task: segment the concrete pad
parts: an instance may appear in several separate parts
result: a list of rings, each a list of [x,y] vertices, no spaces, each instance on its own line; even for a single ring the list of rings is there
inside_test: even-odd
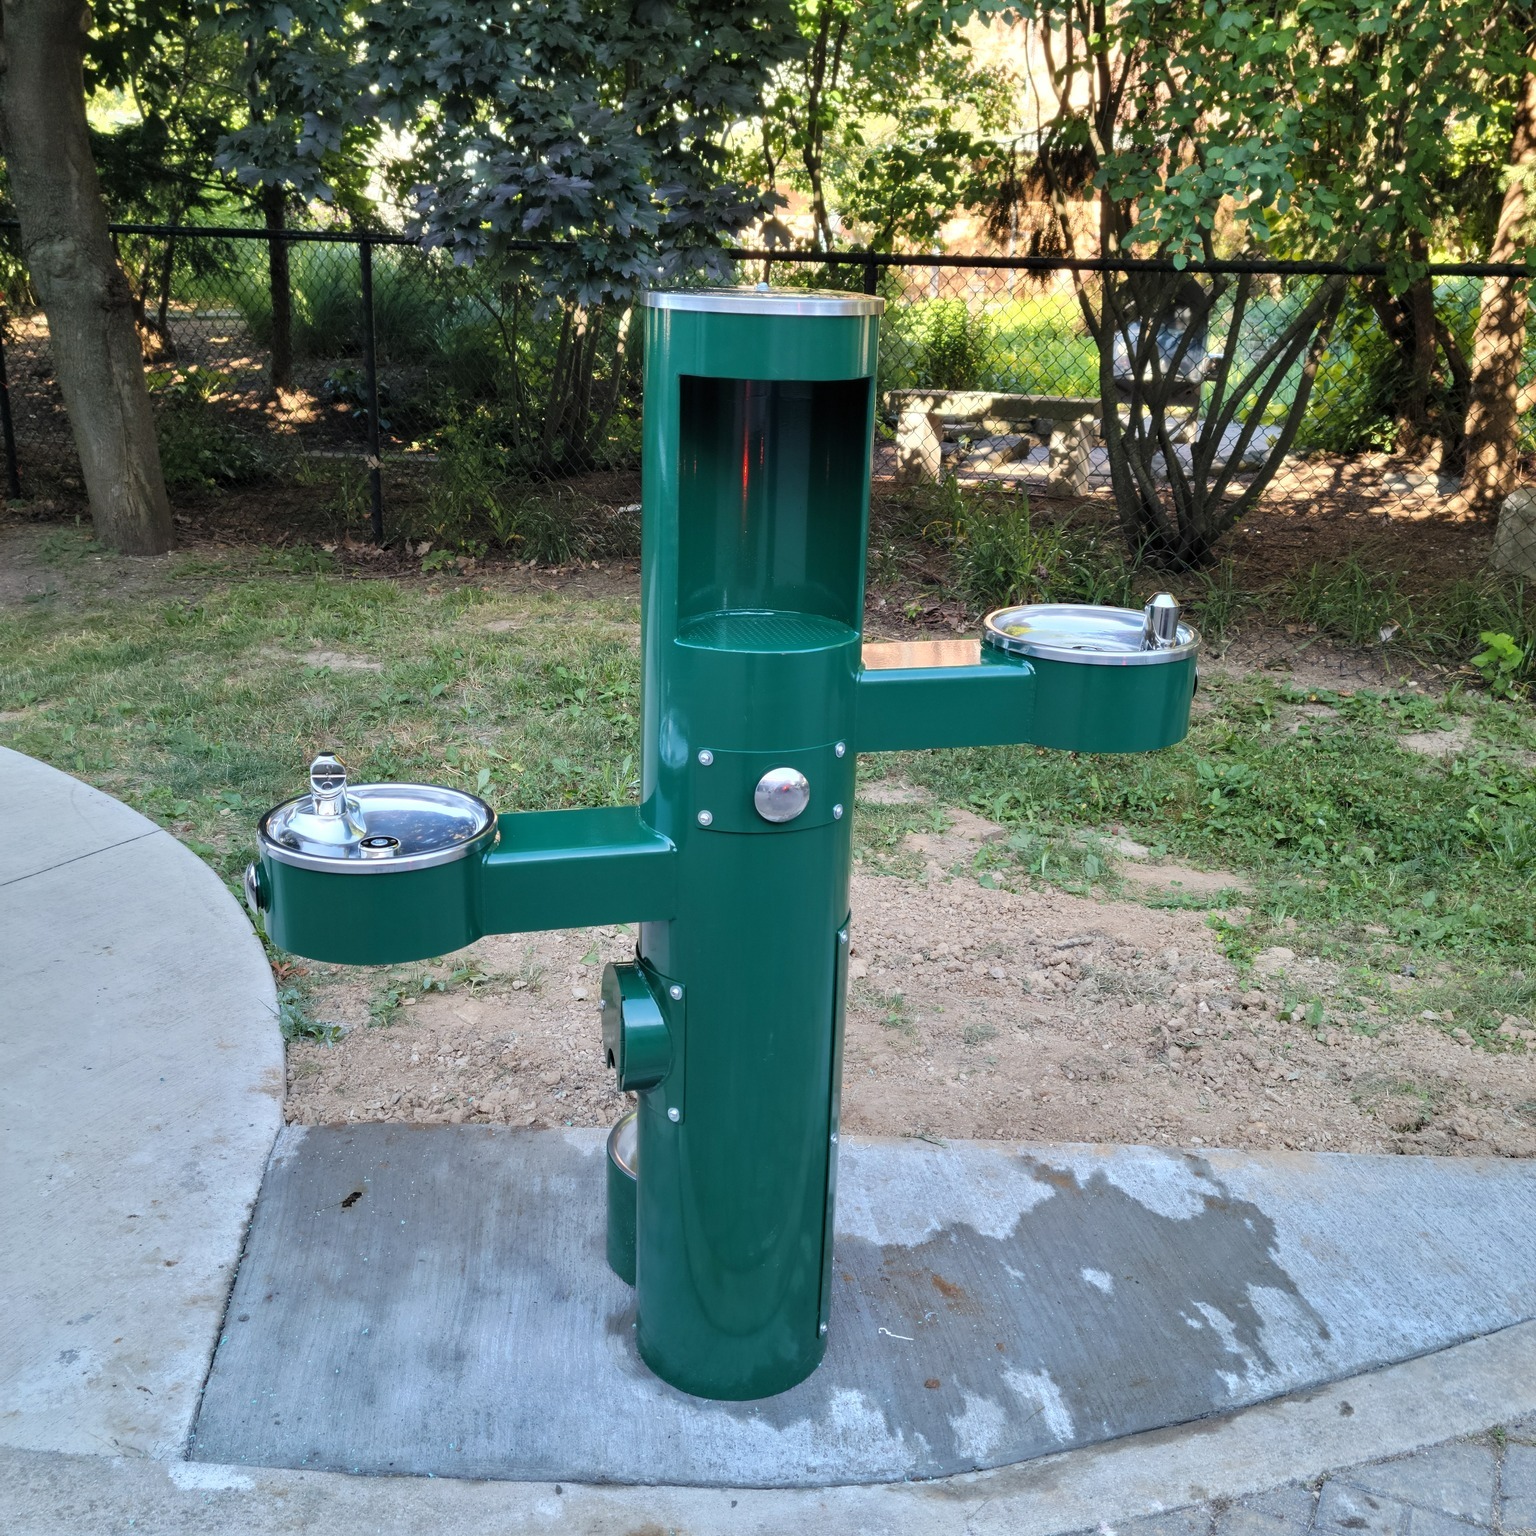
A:
[[[172,837],[111,798],[18,754],[0,750],[0,1048],[5,1064],[0,1115],[0,1443],[48,1450],[170,1456],[184,1446],[268,1151],[281,1121],[283,1059],[270,970],[245,914],[212,871]]]
[[[790,1487],[944,1477],[1201,1418],[1432,1350],[1536,1316],[1536,1180],[1527,1166],[1505,1161],[1235,1153],[844,1140],[831,1343],[823,1368],[794,1391],[752,1404],[714,1404],[671,1390],[646,1372],[633,1350],[633,1295],[603,1265],[603,1133],[373,1125],[285,1130],[274,1156],[198,1421],[192,1457],[216,1463],[559,1481]]]
[[[61,1456],[0,1449],[0,1507],[26,1536],[79,1536],[83,1532],[131,1530],[161,1536],[243,1536],[310,1531],[332,1536],[433,1536],[462,1531],[479,1536],[630,1536],[647,1532],[709,1533],[713,1536],[775,1536],[809,1529],[864,1536],[1050,1536],[1110,1528],[1192,1505],[1247,1500],[1255,1509],[1287,1511],[1264,1492],[1480,1430],[1536,1411],[1536,1324],[1529,1324],[1349,1380],[1181,1428],[1159,1431],[991,1471],[928,1482],[799,1490],[632,1487],[379,1477],[96,1456]]]

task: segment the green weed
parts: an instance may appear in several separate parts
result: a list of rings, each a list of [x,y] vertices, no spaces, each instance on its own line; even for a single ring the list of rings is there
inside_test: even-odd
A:
[[[915,1042],[918,1037],[917,1027],[906,998],[899,990],[884,992],[866,984],[860,983],[861,1000],[880,1014],[879,1024],[909,1042]]]
[[[340,1038],[343,1031],[340,1025],[319,1020],[314,1017],[308,989],[301,985],[291,983],[280,988],[277,994],[278,1020],[282,1036],[286,1041],[311,1040],[332,1044]]]
[[[1507,633],[1484,630],[1478,635],[1483,649],[1470,658],[1470,664],[1475,668],[1490,692],[1497,698],[1509,698],[1518,686],[1516,679],[1524,673],[1528,659],[1526,648],[1518,643]]]

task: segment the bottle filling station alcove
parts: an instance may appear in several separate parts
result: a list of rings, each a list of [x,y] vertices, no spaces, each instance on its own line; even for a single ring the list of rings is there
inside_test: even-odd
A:
[[[638,922],[635,961],[607,968],[602,986],[601,1037],[618,1085],[639,1099],[608,1140],[608,1262],[637,1292],[637,1348],[663,1380],[704,1398],[751,1399],[785,1391],[816,1369],[829,1333],[856,754],[860,752],[1021,742],[1094,753],[1157,750],[1186,733],[1199,639],[1166,596],[1141,611],[1062,605],[1030,605],[988,615],[980,639],[865,645],[861,639],[880,298],[746,289],[653,293],[646,296],[642,581],[642,774],[639,806],[500,815],[472,795],[428,785],[349,785],[335,757],[316,759],[309,792],[264,816],[246,892],[276,945],[325,962],[390,964],[447,953],[487,933]]]

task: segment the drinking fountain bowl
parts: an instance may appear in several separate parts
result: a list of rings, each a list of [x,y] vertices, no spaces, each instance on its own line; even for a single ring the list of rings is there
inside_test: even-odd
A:
[[[269,937],[280,946],[316,959],[342,963],[396,963],[439,955],[464,946],[478,936],[475,911],[479,861],[497,839],[497,819],[490,806],[474,795],[446,787],[411,783],[348,785],[344,766],[331,754],[323,754],[311,764],[311,791],[271,809],[257,824],[258,859],[245,870],[245,893],[254,913],[264,914]]]
[[[1037,676],[1031,741],[1039,746],[1084,752],[1115,753],[1153,750],[1176,743],[1186,735],[1201,640],[1198,630],[1182,622],[1179,605],[1169,594],[1159,593],[1141,610],[1094,605],[1044,603],[1010,606],[988,613],[983,624],[983,642],[1005,656],[1025,659]]]

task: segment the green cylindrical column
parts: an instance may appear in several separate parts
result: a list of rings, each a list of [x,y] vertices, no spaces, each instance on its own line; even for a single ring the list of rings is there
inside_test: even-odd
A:
[[[643,817],[678,847],[679,904],[674,920],[642,925],[639,955],[673,1032],[673,1071],[640,1097],[636,1250],[639,1353],[664,1380],[698,1395],[739,1400],[775,1394],[805,1378],[825,1352],[835,1158],[854,779],[853,720],[859,656],[878,301],[858,296],[731,293],[656,295],[648,311],[643,513]],[[757,809],[756,788],[772,770],[809,799],[792,820],[770,821]]]

